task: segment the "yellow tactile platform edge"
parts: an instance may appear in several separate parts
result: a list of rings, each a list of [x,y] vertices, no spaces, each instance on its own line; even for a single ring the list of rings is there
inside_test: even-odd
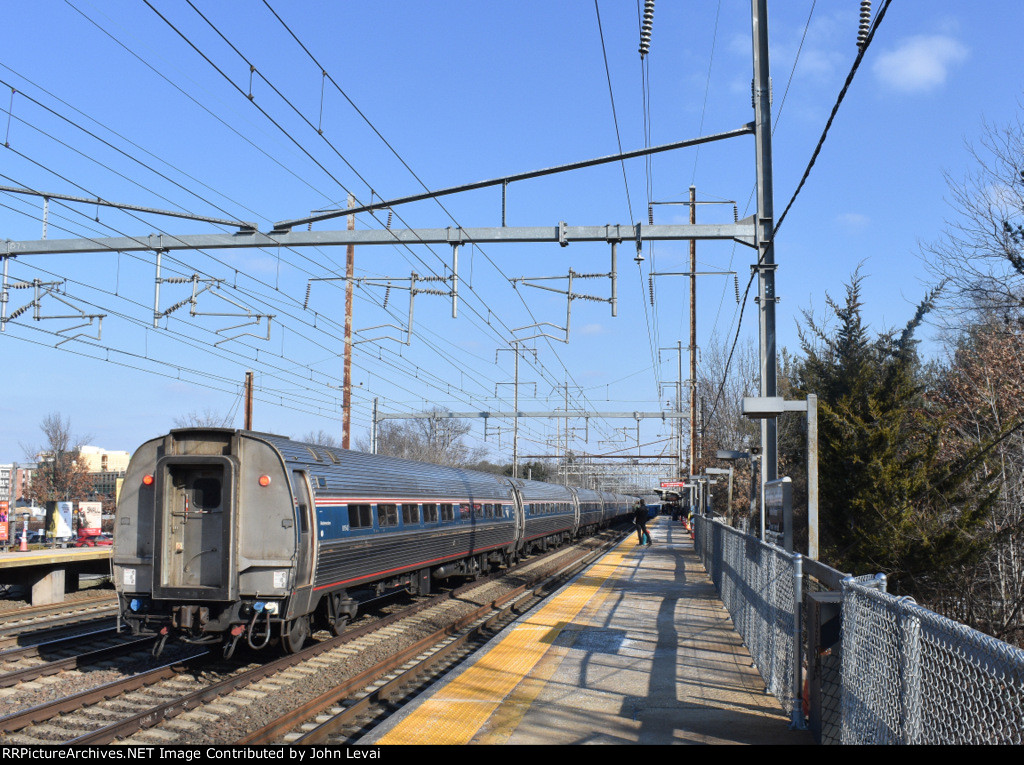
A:
[[[636,536],[631,536],[540,609],[516,627],[469,668],[431,697],[377,741],[378,744],[427,744],[452,745],[469,743],[505,701],[544,658],[561,632],[596,595],[601,601],[609,592],[606,584],[637,546]],[[535,699],[536,691],[524,696]]]

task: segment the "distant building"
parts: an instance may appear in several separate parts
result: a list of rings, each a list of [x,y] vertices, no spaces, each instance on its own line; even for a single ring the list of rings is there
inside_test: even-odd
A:
[[[13,491],[13,476],[15,468],[13,463],[7,464],[0,464],[0,500],[8,501],[12,507],[15,499]]]
[[[89,473],[104,473],[109,472],[122,474],[127,468],[131,455],[125,451],[108,451],[96,446],[82,446],[79,451],[79,461],[84,463]]]
[[[103,471],[90,473],[93,490],[97,495],[101,495],[112,500],[114,499],[117,486],[117,481],[125,476],[125,470],[117,471]]]
[[[12,509],[18,504],[29,504],[22,501],[25,495],[26,488],[30,485],[37,467],[37,463],[9,463],[0,465],[0,500],[8,500]]]

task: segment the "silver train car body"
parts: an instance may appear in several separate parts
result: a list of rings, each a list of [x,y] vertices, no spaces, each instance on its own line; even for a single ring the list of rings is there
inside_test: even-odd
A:
[[[355,615],[360,603],[399,590],[429,594],[432,581],[453,576],[473,576],[526,555],[592,532],[631,512],[635,498],[296,442],[282,436],[227,429],[188,427],[144,443],[132,457],[119,494],[113,550],[113,569],[121,616],[135,634],[158,634],[201,643],[223,641],[228,656],[242,639],[256,649],[279,641],[286,650],[297,651],[314,630],[325,627],[337,632]]]

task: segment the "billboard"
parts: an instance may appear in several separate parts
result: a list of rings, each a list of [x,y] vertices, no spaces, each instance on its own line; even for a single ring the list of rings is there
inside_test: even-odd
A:
[[[72,534],[72,526],[73,502],[60,502],[52,503],[48,502],[47,505],[50,516],[47,525],[47,533],[49,537],[58,539],[63,538],[69,538]]]
[[[80,531],[83,536],[96,536],[100,534],[101,530],[102,502],[79,502],[79,509],[81,516],[81,522]]]

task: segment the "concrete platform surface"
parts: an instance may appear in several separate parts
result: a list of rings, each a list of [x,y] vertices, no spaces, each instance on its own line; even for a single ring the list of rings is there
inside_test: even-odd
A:
[[[422,695],[400,719],[369,733],[361,744],[771,744],[813,744],[810,732],[789,729],[789,718],[763,684],[681,525],[660,517],[649,524],[655,542],[651,548],[639,548],[635,534],[483,649],[470,665],[449,675]]]

